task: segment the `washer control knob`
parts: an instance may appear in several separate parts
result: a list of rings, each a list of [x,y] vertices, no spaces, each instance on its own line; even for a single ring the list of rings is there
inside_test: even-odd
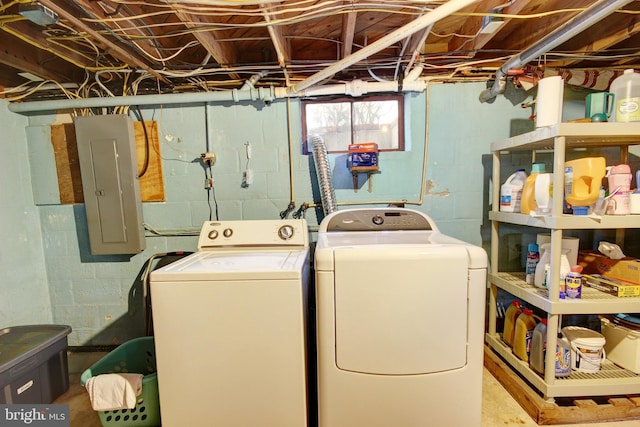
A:
[[[228,238],[232,236],[233,234],[233,230],[229,228],[227,228],[223,230],[223,233],[224,237]]]
[[[210,240],[214,240],[218,238],[219,234],[217,230],[213,230],[208,233],[208,237]]]
[[[381,225],[384,223],[384,219],[383,217],[379,215],[375,215],[372,219],[373,224],[377,225]]]
[[[282,239],[283,240],[288,240],[292,238],[294,234],[294,230],[293,226],[289,225],[282,225],[278,230],[278,237]]]

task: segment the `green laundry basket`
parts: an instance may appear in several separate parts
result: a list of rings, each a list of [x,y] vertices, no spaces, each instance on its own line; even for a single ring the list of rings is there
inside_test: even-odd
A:
[[[84,387],[89,378],[100,374],[117,373],[136,373],[143,374],[142,387],[142,392],[137,398],[136,408],[107,411],[97,411],[103,427],[130,427],[161,426],[154,342],[153,337],[142,337],[127,341],[106,355],[82,373],[80,381]]]

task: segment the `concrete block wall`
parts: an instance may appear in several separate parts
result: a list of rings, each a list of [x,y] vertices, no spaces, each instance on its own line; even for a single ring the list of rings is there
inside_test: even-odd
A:
[[[159,106],[142,110],[145,119],[158,121],[166,196],[166,201],[142,204],[145,224],[164,235],[148,234],[145,252],[129,256],[94,256],[90,254],[83,205],[61,205],[50,200],[30,206],[39,215],[34,228],[42,240],[39,266],[47,283],[44,287],[51,293],[49,315],[53,322],[69,324],[75,329],[69,339],[70,345],[117,344],[142,333],[143,321],[141,270],[151,255],[172,251],[196,249],[197,233],[203,221],[210,217],[204,184],[205,172],[197,159],[203,151],[213,151],[218,158],[213,170],[219,218],[223,220],[278,218],[290,201],[290,189],[293,182],[295,204],[320,202],[314,191],[316,177],[312,156],[303,155],[299,100],[281,100],[269,106],[251,103]],[[330,154],[332,176],[340,209],[399,200],[423,201],[422,205],[406,205],[431,215],[443,233],[481,245],[486,171],[483,162],[492,141],[510,136],[511,119],[526,120],[529,112],[499,96],[493,104],[479,104],[478,97],[485,83],[431,84],[427,94],[406,94],[406,151],[380,154],[381,173],[373,177],[371,194],[363,178],[357,194],[353,189],[344,154]],[[29,117],[30,135],[46,135],[46,131],[37,130],[64,119],[51,114]],[[47,164],[47,152],[36,149],[46,144],[35,136],[29,139],[22,134],[23,145],[34,151],[37,162]],[[252,157],[248,165],[254,172],[254,183],[247,188],[241,187],[243,173],[247,166],[245,143],[252,145]],[[31,172],[33,181],[56,181],[49,166]],[[306,219],[314,230],[322,216],[321,211],[309,209]],[[423,186],[422,168],[426,138],[428,152],[426,178]],[[294,174],[289,177],[290,150]],[[26,119],[21,117],[21,129],[27,126]],[[0,120],[9,113],[0,109]],[[211,196],[214,219],[215,206]]]

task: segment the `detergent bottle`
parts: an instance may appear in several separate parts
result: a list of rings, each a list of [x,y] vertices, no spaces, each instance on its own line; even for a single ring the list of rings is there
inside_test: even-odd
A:
[[[546,172],[545,164],[539,163],[532,164],[531,173],[527,178],[524,185],[523,190],[521,201],[521,213],[525,214],[529,214],[533,209],[534,211],[538,208],[535,200],[535,185],[537,174]]]
[[[519,213],[521,208],[521,200],[524,184],[527,178],[527,176],[524,169],[519,169],[510,176],[501,187],[500,198],[500,211],[505,212],[510,212]]]
[[[640,74],[635,73],[633,69],[626,69],[622,75],[618,77],[611,83],[610,90],[614,95],[615,108],[613,110],[611,121],[624,122],[633,122],[640,121]]]
[[[537,323],[533,314],[533,310],[525,308],[516,321],[514,337],[513,353],[523,361],[528,362],[529,360],[529,355],[531,347],[531,341],[534,329]]]
[[[553,194],[553,173],[538,173],[535,182],[535,201],[537,206],[536,211],[539,215],[548,215],[552,212]]]
[[[531,369],[540,374],[544,374],[545,358],[547,339],[546,341],[547,333],[547,318],[542,318],[540,322],[535,327],[532,334],[530,355],[529,362]]]
[[[587,157],[565,162],[565,196],[566,202],[572,206],[588,206],[595,203],[598,199],[600,195],[600,188],[602,184],[602,180],[606,173],[606,161],[604,157]]]
[[[565,336],[558,332],[555,359],[555,377],[560,378],[564,377],[568,377],[571,373],[572,366],[571,353],[571,345],[569,341]]]
[[[632,177],[630,166],[626,164],[621,164],[609,168],[608,175],[608,185],[610,193],[617,190],[610,200],[608,206],[606,213],[612,215],[626,215],[630,214],[630,189]]]
[[[530,285],[535,285],[535,271],[540,257],[538,244],[534,243],[530,243],[528,246],[527,251],[525,278],[526,283]]]
[[[550,260],[550,243],[545,243],[540,246],[540,257],[538,262],[536,266],[534,278],[534,286],[542,288],[546,288],[546,273],[549,268]]]
[[[571,266],[568,260],[567,254],[568,256],[569,249],[562,248],[560,267],[559,285],[560,287],[559,292],[566,293],[566,289],[565,278],[571,271]],[[542,287],[550,288],[552,279],[551,274],[551,269],[547,268],[545,272],[545,282]]]
[[[509,347],[513,347],[514,334],[515,324],[517,318],[522,312],[522,308],[520,302],[516,300],[508,307],[505,313],[504,327],[503,332],[503,340]]]

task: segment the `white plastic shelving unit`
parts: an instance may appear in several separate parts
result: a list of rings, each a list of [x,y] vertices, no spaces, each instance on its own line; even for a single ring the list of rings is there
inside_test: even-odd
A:
[[[599,373],[582,373],[574,371],[567,378],[555,378],[555,352],[547,350],[544,376],[539,375],[529,368],[528,364],[515,356],[496,330],[496,305],[498,288],[548,313],[548,325],[547,348],[555,349],[561,314],[609,314],[639,311],[640,297],[620,298],[584,286],[581,299],[559,299],[559,276],[555,270],[560,264],[563,230],[592,229],[616,229],[619,242],[625,229],[640,228],[640,216],[575,216],[562,214],[563,197],[553,197],[552,215],[535,217],[521,214],[499,212],[500,178],[500,154],[506,151],[522,151],[553,150],[553,187],[559,195],[563,191],[565,154],[567,148],[583,148],[609,146],[620,147],[621,163],[628,162],[628,146],[640,144],[640,123],[560,123],[555,125],[537,129],[528,133],[496,142],[491,145],[493,156],[493,193],[492,210],[488,216],[492,223],[491,250],[491,269],[489,276],[491,287],[489,306],[489,323],[486,338],[487,344],[500,355],[547,398],[577,396],[590,396],[640,393],[640,376],[628,370],[623,369],[608,361],[603,362]],[[501,223],[506,223],[548,229],[551,233],[551,272],[552,282],[548,291],[526,284],[523,272],[498,272],[499,240],[499,228]]]

